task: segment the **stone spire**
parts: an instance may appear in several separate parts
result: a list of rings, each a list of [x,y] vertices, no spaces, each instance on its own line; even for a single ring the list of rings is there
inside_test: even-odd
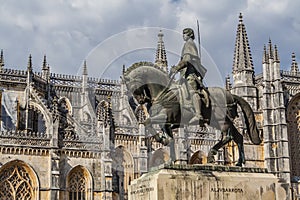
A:
[[[292,59],[291,72],[292,74],[296,74],[299,73],[298,65],[296,61],[296,57],[294,51],[292,54]]]
[[[27,68],[28,72],[32,73],[32,58],[31,53],[29,56]]]
[[[267,53],[266,46],[267,45],[264,45],[263,58],[262,64],[263,63],[264,64],[268,64],[269,62],[269,57]]]
[[[269,37],[268,47],[266,48],[265,44],[264,46],[263,63],[269,63],[275,61],[273,62],[280,63],[279,55],[278,52],[277,45],[274,45],[274,50],[273,47],[272,42],[270,38]],[[269,61],[269,60],[273,60],[274,61]]]
[[[88,79],[87,64],[86,59],[83,64],[82,79],[82,87],[83,101],[81,102],[86,102],[88,98],[87,96],[88,94]]]
[[[231,85],[229,73],[226,78],[225,83],[226,90],[230,91],[232,86]]]
[[[266,81],[267,80],[273,80],[280,79],[280,61],[279,56],[278,49],[276,45],[275,44],[273,49],[273,45],[271,40],[269,37],[269,40],[268,45],[264,45],[264,50],[262,63],[263,65],[263,75]]]
[[[160,32],[158,34],[158,41],[157,48],[156,52],[155,65],[159,66],[160,68],[166,71],[168,71],[167,65],[167,61],[165,47],[163,40],[163,37],[164,35],[160,29]]]
[[[255,85],[254,70],[251,53],[245,26],[243,22],[243,17],[241,13],[239,15],[239,22],[238,24],[236,38],[234,54],[233,69],[232,73],[233,81],[231,91],[232,93],[244,98],[252,107],[255,111],[258,105],[256,97],[255,97],[257,93],[257,89]]]
[[[31,129],[30,124],[31,123],[29,123],[31,119],[30,118],[29,107],[29,103],[31,99],[30,98],[30,88],[32,81],[33,74],[32,67],[32,57],[30,53],[27,66],[27,86],[25,90],[25,103],[26,101],[25,110],[25,130],[28,131]]]
[[[87,67],[86,60],[84,61],[83,70],[83,74],[81,75],[88,75]]]
[[[240,13],[239,18],[239,22],[237,30],[235,47],[234,56],[233,69],[233,73],[240,71],[244,71],[245,70],[250,71],[254,73],[253,63],[250,49],[247,35],[245,26],[243,22],[243,18],[242,13]]]
[[[3,50],[1,50],[0,61],[0,70],[2,70],[4,66],[4,61]]]
[[[275,45],[274,48],[274,61],[276,62],[280,62],[279,56],[277,48],[277,45]]]
[[[124,74],[126,70],[125,64],[123,64],[122,70],[122,74]]]
[[[274,58],[273,53],[273,48],[272,43],[270,37],[269,40],[268,47],[269,59],[273,59]]]
[[[47,70],[47,66],[46,55],[44,55],[43,63],[42,70]]]
[[[48,64],[47,66],[47,62],[46,55],[44,55],[44,57],[42,67],[42,78],[43,78],[48,81],[49,81],[50,77],[50,68]]]

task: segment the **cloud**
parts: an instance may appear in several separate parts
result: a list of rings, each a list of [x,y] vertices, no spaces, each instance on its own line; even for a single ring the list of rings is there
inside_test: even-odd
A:
[[[258,72],[261,71],[261,64],[263,45],[267,43],[270,36],[274,44],[278,45],[282,68],[289,69],[291,61],[291,53],[296,51],[296,56],[300,53],[297,45],[300,41],[300,20],[297,15],[300,2],[290,0],[286,1],[275,0],[271,2],[266,0],[245,0],[241,1],[227,0],[212,1],[204,0],[160,1],[114,0],[107,2],[92,0],[81,1],[77,0],[44,1],[34,0],[22,1],[13,0],[3,2],[0,9],[0,48],[4,48],[6,67],[25,69],[29,53],[33,56],[34,70],[39,71],[41,66],[43,57],[46,53],[52,72],[70,74],[79,73],[83,60],[87,58],[94,49],[110,37],[133,29],[147,27],[155,27],[172,30],[179,33],[186,27],[191,27],[196,30],[196,19],[200,21],[202,47],[208,52],[206,56],[210,56],[219,69],[221,74],[225,77],[227,73],[231,73],[233,58],[235,38],[239,12],[243,13],[247,32],[255,66]],[[139,52],[132,50],[131,43],[138,43],[134,37],[132,41],[124,40],[114,44],[114,48],[124,49],[128,48],[126,56],[122,56],[124,60],[119,57],[114,67],[116,74],[121,73],[122,63],[129,65],[134,59],[134,52]],[[153,42],[153,52],[148,48],[143,54],[140,50],[136,59],[143,55],[146,59],[154,60],[157,37],[155,31],[149,32],[154,35],[148,38],[149,42]],[[176,41],[172,40],[168,42],[167,33],[165,35],[166,48],[175,49],[180,52],[182,40]],[[176,58],[170,51],[171,64],[176,64]],[[91,66],[90,72],[94,74],[95,69]],[[98,68],[105,67],[100,61]],[[105,50],[111,51],[108,45]],[[148,39],[142,36],[143,41]]]

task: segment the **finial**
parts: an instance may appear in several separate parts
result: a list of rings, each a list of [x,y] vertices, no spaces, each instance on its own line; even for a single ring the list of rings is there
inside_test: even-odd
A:
[[[27,68],[29,71],[32,71],[32,57],[30,53],[29,58]]]
[[[272,59],[273,59],[273,49],[271,39],[269,36],[269,46],[268,44],[269,50],[268,48],[269,58]]]
[[[2,68],[4,66],[4,62],[3,49],[1,49],[0,62],[0,67]]]
[[[294,51],[292,54],[292,60],[291,73],[296,74],[299,72],[298,65],[296,61],[296,57]]]
[[[47,66],[46,55],[44,55],[43,64],[42,70],[47,70]]]
[[[295,62],[296,61],[295,57],[296,58],[294,51],[292,54],[292,62]]]
[[[162,39],[164,35],[162,32],[162,30],[160,30],[158,34],[159,41],[162,41]]]
[[[81,75],[88,75],[87,68],[86,60],[84,60],[83,69],[83,74]]]
[[[268,63],[268,59],[269,60],[266,48],[266,45],[264,45],[263,59],[263,64]]]
[[[167,63],[166,52],[163,40],[163,34],[161,29],[158,34],[158,39],[157,48],[156,52],[155,65],[166,71],[168,71]]]
[[[123,66],[122,73],[124,74],[126,70],[125,65],[124,63]]]
[[[242,13],[239,13],[239,22],[240,24],[243,23],[243,18]]]
[[[274,59],[275,61],[280,62],[280,61],[278,53],[277,45],[275,45],[274,48]]]
[[[226,83],[226,89],[229,90],[231,89],[230,77],[228,73],[226,79],[225,85]]]

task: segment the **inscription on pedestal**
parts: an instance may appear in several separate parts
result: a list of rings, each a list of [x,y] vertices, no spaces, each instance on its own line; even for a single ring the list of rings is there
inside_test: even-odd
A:
[[[149,188],[146,187],[144,188],[140,188],[136,190],[131,191],[130,193],[131,195],[136,194],[144,193],[154,191],[154,187],[147,187]]]
[[[227,188],[221,187],[223,188],[211,188],[210,192],[211,190],[211,192],[220,193],[218,192],[225,193],[223,192],[232,193],[242,193],[244,192],[242,188]]]

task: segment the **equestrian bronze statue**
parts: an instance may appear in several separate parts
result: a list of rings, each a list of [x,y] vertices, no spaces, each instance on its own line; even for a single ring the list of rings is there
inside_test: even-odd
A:
[[[201,121],[190,121],[195,115],[195,109],[193,105],[192,98],[186,98],[186,87],[169,77],[168,73],[155,66],[154,64],[147,62],[142,62],[131,65],[124,74],[123,79],[128,89],[139,104],[148,104],[149,110],[149,114],[144,124],[146,128],[155,138],[159,142],[168,146],[169,138],[173,138],[172,129],[192,125],[202,124]],[[245,162],[243,139],[243,135],[239,132],[232,121],[238,116],[237,105],[239,105],[243,113],[248,135],[251,141],[255,144],[260,144],[261,141],[253,112],[249,104],[245,100],[238,96],[232,94],[223,88],[213,87],[206,88],[208,95],[208,102],[204,102],[206,98],[201,98],[201,113],[205,124],[221,130],[222,136],[221,140],[213,146],[208,155],[208,163],[214,163],[214,156],[218,150],[232,140],[238,145],[239,157],[238,161],[236,165],[241,167]],[[164,134],[159,136],[153,126],[153,124],[159,124]]]
[[[243,135],[239,132],[232,121],[238,116],[237,105],[241,106],[250,139],[255,145],[261,143],[253,112],[249,104],[243,99],[222,88],[214,87],[206,88],[203,84],[203,79],[207,70],[201,63],[201,59],[194,41],[195,37],[194,32],[190,27],[183,30],[183,38],[184,42],[179,63],[171,68],[171,73],[169,74],[159,68],[148,62],[137,63],[130,67],[124,74],[124,80],[128,89],[133,95],[139,104],[146,104],[149,111],[149,115],[145,121],[145,126],[154,136],[157,141],[167,146],[169,141],[168,136],[173,138],[172,129],[187,125],[197,125],[204,126],[206,124],[221,130],[222,138],[217,144],[213,146],[208,155],[208,162],[214,163],[214,156],[218,150],[232,140],[238,145],[239,155],[237,166],[241,166],[245,161],[243,141]],[[155,129],[151,126],[154,124],[159,124],[163,132],[162,136],[157,135]],[[177,72],[180,72],[180,79],[176,82],[174,78]],[[134,103],[131,98],[130,106],[135,107]]]

